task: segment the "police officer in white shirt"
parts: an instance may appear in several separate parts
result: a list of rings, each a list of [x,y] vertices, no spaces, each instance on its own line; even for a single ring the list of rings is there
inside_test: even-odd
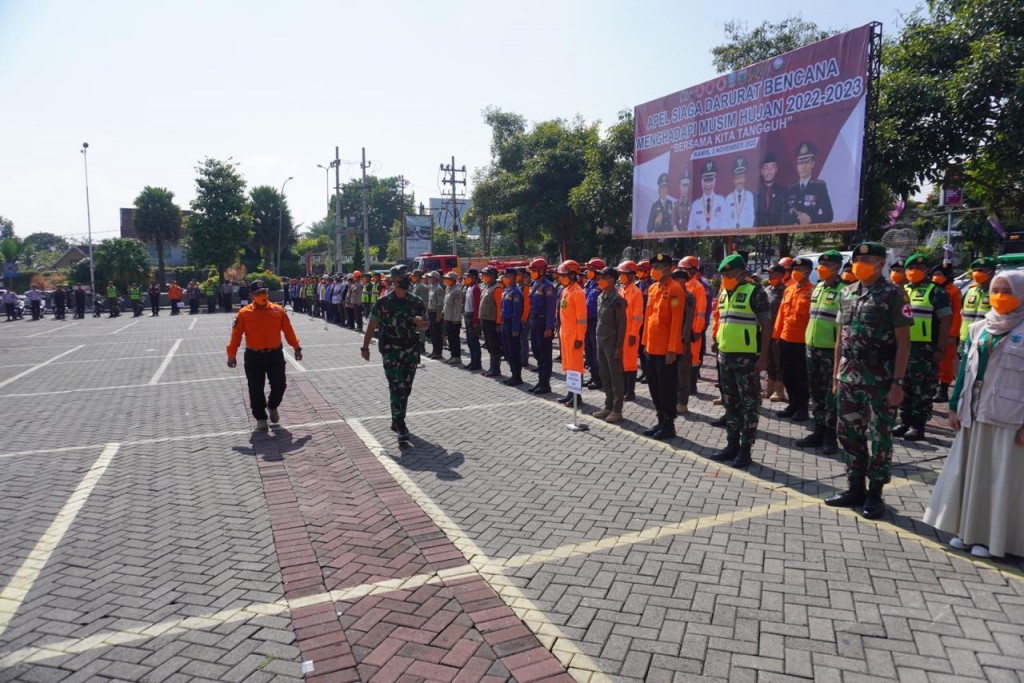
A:
[[[734,190],[726,196],[726,218],[724,228],[749,228],[754,226],[755,202],[752,192],[746,189],[746,178],[748,166],[747,161],[744,157],[738,157],[733,164],[733,174]]]
[[[701,165],[701,177],[703,194],[693,204],[690,217],[689,230],[696,231],[708,230],[732,227],[726,224],[727,215],[724,197],[715,193],[715,185],[718,169],[716,162],[710,159]]]

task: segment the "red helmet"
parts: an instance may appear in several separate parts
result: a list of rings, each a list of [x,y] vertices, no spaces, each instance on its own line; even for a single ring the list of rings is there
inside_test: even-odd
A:
[[[548,262],[543,258],[536,258],[530,262],[529,267],[530,270],[535,270],[543,272],[541,273],[546,273],[548,268]]]
[[[600,258],[594,257],[589,260],[586,265],[588,269],[595,270],[603,270],[606,266],[604,261]]]
[[[562,262],[557,269],[557,273],[561,275],[567,275],[570,273],[580,274],[580,265],[574,260],[570,259]]]
[[[699,261],[696,257],[692,256],[687,256],[680,260],[678,264],[680,268],[688,268],[699,269]]]
[[[651,268],[650,262],[647,260],[642,260],[638,265],[638,270],[649,272]]]
[[[778,265],[780,265],[784,268],[788,270],[788,269],[792,269],[793,265],[793,259],[790,257],[784,257],[779,260]]]
[[[634,274],[637,272],[638,268],[637,264],[631,260],[624,260],[619,264],[618,269],[620,273],[630,273]]]

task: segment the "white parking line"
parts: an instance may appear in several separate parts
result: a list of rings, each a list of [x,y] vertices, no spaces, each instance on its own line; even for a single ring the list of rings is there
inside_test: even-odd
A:
[[[131,327],[138,324],[142,321],[140,320],[128,324],[108,334],[115,335],[122,331]]]
[[[143,388],[151,386],[167,387],[168,386],[200,383],[232,380],[236,378],[232,377],[214,377],[212,378],[206,378],[190,380],[183,380],[159,383],[154,385],[148,384],[119,385],[102,387],[86,388],[31,393],[11,394],[7,394],[4,396],[8,398],[15,397],[26,397],[60,395],[99,391],[107,391],[124,389]],[[11,378],[10,382],[17,378]],[[4,385],[0,383],[0,388]]]
[[[188,329],[188,331],[192,331],[195,327],[197,323],[198,319],[199,318],[193,318],[190,325]]]
[[[89,497],[94,488],[120,447],[118,443],[109,443],[105,448],[20,567],[14,573],[0,595],[0,637],[4,633],[52,555]]]
[[[153,385],[157,384],[165,371],[183,340],[177,338],[148,384]]]
[[[57,330],[64,329],[71,326],[75,325],[75,323],[69,323],[64,325],[63,325],[29,335],[25,338],[32,338],[44,335]]]
[[[0,382],[0,388],[1,388],[35,371],[52,363],[62,357],[79,350],[85,345],[79,345],[53,357],[48,360],[34,366],[12,377]],[[16,396],[15,394],[6,394],[7,397]]]

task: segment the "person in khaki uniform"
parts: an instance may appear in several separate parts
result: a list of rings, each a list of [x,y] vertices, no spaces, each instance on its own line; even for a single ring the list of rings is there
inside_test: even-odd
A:
[[[598,374],[601,378],[605,396],[604,408],[593,415],[610,423],[616,423],[622,421],[622,412],[624,389],[623,355],[627,326],[627,302],[614,287],[619,275],[617,268],[605,267],[600,272],[597,283],[600,293],[597,304],[597,319],[595,331],[595,347],[599,367]]]

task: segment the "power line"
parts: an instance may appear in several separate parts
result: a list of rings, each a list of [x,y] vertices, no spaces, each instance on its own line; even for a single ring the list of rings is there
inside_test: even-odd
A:
[[[459,223],[458,204],[458,196],[465,197],[465,192],[459,193],[457,187],[460,183],[465,189],[466,183],[466,169],[464,165],[460,168],[456,168],[455,157],[451,156],[451,165],[440,164],[440,171],[446,174],[441,182],[445,185],[451,185],[452,236],[453,254],[458,258],[457,236],[460,229]],[[462,177],[459,180],[460,173]]]

